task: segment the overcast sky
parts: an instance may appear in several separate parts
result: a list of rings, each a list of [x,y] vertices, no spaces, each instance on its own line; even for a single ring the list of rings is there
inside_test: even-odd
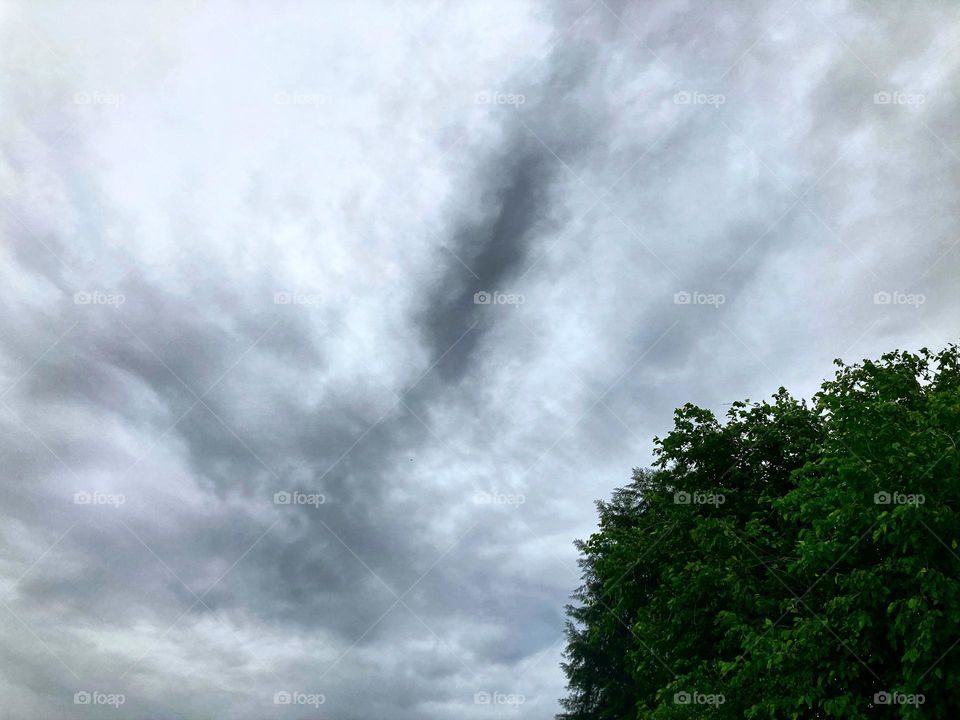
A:
[[[839,357],[852,361],[896,348],[940,347],[957,339],[960,9],[952,2],[427,1],[252,3],[5,2],[0,7],[0,427],[0,716],[16,720],[72,718],[418,720],[553,717],[562,694],[563,607],[579,580],[573,541],[595,527],[594,503],[650,461],[653,437],[669,431],[673,409],[689,401],[722,412],[726,402],[767,397],[781,385],[809,397]]]

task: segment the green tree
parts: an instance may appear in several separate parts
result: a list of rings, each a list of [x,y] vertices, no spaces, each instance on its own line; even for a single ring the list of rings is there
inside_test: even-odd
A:
[[[767,403],[734,402],[722,423],[709,411],[689,404],[676,411],[673,431],[655,442],[654,468],[634,471],[631,483],[598,504],[599,529],[579,544],[584,580],[568,610],[566,670],[569,688],[560,719],[573,720],[644,718],[783,718],[952,717],[960,702],[960,516],[956,511],[960,497],[960,351],[953,345],[942,352],[896,352],[850,367],[838,361],[837,373],[809,403],[794,399],[782,388]]]

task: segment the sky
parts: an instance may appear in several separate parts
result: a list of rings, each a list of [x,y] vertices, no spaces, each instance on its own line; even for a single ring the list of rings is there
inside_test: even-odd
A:
[[[733,400],[766,398],[781,386],[809,398],[840,358],[851,362],[895,349],[940,348],[958,339],[960,145],[960,7],[950,2],[516,0],[126,3],[93,1],[0,3],[0,617],[0,715],[15,720],[74,718],[416,720],[553,717],[563,694],[564,607],[580,580],[574,541],[595,529],[595,503],[651,462],[655,438],[670,431],[673,409],[689,402],[722,413]]]

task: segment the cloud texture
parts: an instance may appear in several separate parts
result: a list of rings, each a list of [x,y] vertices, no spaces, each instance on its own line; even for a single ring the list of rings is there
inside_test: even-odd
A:
[[[341,720],[552,717],[562,692],[563,605],[579,580],[572,540],[592,531],[594,503],[650,459],[653,437],[670,428],[672,408],[689,401],[719,410],[734,399],[764,397],[781,385],[808,396],[838,357],[853,360],[895,348],[939,347],[957,338],[960,9],[937,2],[510,2],[455,3],[7,3],[0,10],[0,295],[0,450],[5,472],[0,488],[0,695],[8,718],[337,718]]]

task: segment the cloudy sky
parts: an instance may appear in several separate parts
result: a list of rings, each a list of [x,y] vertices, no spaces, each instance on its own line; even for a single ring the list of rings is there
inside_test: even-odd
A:
[[[651,459],[652,438],[669,430],[673,408],[690,401],[720,411],[732,400],[765,397],[781,385],[809,397],[837,357],[854,360],[895,348],[940,347],[957,338],[960,8],[949,2],[478,1],[329,2],[7,3],[0,4],[0,460],[0,694],[4,718],[324,718],[344,720],[552,717],[562,692],[563,605],[579,582],[573,541],[595,526],[593,504]]]

